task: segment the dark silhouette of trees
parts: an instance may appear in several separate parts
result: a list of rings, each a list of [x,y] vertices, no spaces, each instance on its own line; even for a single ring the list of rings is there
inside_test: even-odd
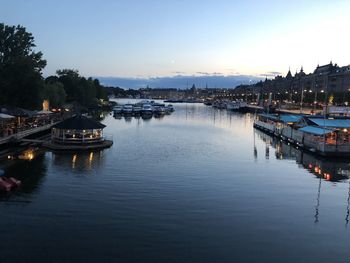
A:
[[[0,23],[0,104],[4,104],[12,106],[18,106],[28,108],[33,108],[38,107],[41,103],[41,92],[44,83],[41,74],[42,69],[46,66],[46,62],[42,57],[42,52],[34,52],[34,38],[31,33],[27,32],[25,28],[19,25],[17,26],[10,26]]]
[[[51,108],[52,107],[60,107],[64,104],[66,100],[66,96],[67,96],[62,83],[58,82],[59,81],[54,82],[46,81],[42,93],[42,99],[49,100]]]
[[[5,105],[32,109],[40,107],[43,99],[49,99],[51,106],[62,106],[66,100],[70,102],[74,101],[86,106],[90,106],[97,105],[99,99],[107,99],[107,90],[101,85],[97,79],[85,78],[79,75],[78,70],[65,69],[57,71],[57,76],[50,76],[44,80],[42,76],[42,69],[46,66],[46,62],[42,57],[42,52],[34,52],[34,38],[31,33],[27,32],[25,28],[21,26],[10,26],[0,23],[0,105]]]
[[[75,101],[85,106],[93,106],[98,104],[98,99],[107,99],[107,92],[105,88],[99,83],[99,80],[90,78],[86,79],[85,77],[80,76],[77,70],[69,69],[64,69],[62,70],[58,70],[57,73],[58,76],[51,76],[46,79],[48,81],[55,81],[61,83],[67,95],[67,101]]]

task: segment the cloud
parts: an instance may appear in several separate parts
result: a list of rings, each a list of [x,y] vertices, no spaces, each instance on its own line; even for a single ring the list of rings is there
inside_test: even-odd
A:
[[[264,77],[273,77],[284,74],[282,72],[274,71],[270,71],[265,73],[259,74],[259,76]]]
[[[94,77],[99,79],[102,84],[108,86],[116,86],[127,89],[135,89],[144,88],[148,86],[152,88],[170,88],[185,89],[192,86],[192,84],[199,88],[203,88],[207,87],[212,88],[234,88],[239,85],[244,84],[254,83],[259,81],[264,78],[258,76],[244,75],[234,75],[224,76],[220,73],[215,73],[215,72],[210,75],[206,74],[190,76],[186,75],[182,75],[163,77],[139,78],[111,77]]]

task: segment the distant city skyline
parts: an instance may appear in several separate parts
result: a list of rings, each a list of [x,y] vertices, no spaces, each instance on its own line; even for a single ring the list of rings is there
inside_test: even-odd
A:
[[[55,74],[56,69],[69,68],[77,69],[83,76],[97,76],[103,79],[110,77],[125,79],[150,79],[183,76],[196,76],[202,79],[209,76],[246,76],[240,81],[247,82],[252,78],[256,79],[278,75],[285,75],[290,67],[293,74],[303,66],[305,73],[313,71],[318,64],[326,64],[332,61],[341,65],[350,64],[350,54],[348,50],[350,43],[350,36],[347,32],[350,21],[350,1],[231,1],[227,0],[209,1],[169,1],[165,0],[143,1],[130,0],[116,1],[109,0],[73,1],[50,1],[38,0],[34,1],[14,0],[1,2],[0,16],[6,25],[24,25],[35,37],[36,49],[42,51],[48,63],[44,71],[45,76]]]

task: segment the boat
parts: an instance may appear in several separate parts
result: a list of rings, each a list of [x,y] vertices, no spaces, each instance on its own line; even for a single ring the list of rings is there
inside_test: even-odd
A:
[[[154,104],[153,109],[154,107],[154,113],[158,115],[162,115],[166,113],[165,105],[164,104],[160,104],[156,103],[158,104]]]
[[[230,111],[244,111],[246,110],[248,105],[247,104],[246,102],[238,101],[235,101],[227,103],[227,110]]]
[[[116,114],[121,114],[122,112],[123,107],[119,105],[117,107],[116,105],[113,109],[113,113]]]
[[[6,182],[11,185],[11,188],[15,188],[20,186],[21,185],[21,181],[16,179],[12,177],[3,177],[0,179],[2,179]]]
[[[167,112],[173,112],[174,110],[174,108],[172,104],[168,104],[165,108]]]
[[[21,185],[21,181],[16,179],[12,177],[7,177],[3,176],[4,174],[4,173],[1,169],[0,172],[2,171],[0,179],[0,191],[10,192],[13,188],[15,188],[19,187]]]
[[[206,100],[205,102],[204,100],[204,105],[209,106],[210,106],[214,103],[210,100]]]
[[[149,104],[143,104],[141,111],[142,114],[146,114],[151,115],[153,114],[153,107]]]
[[[132,114],[133,112],[133,105],[131,104],[125,104],[122,109],[122,113],[125,114]]]
[[[3,191],[7,192],[11,191],[12,187],[11,184],[10,184],[3,179],[3,177],[1,177],[0,180],[0,190]]]
[[[133,105],[133,113],[136,114],[140,114],[142,109],[142,106],[137,104]]]

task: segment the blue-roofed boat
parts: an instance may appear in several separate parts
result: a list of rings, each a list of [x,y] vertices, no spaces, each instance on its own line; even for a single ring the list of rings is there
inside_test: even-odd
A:
[[[350,119],[344,119],[328,118],[320,116],[315,116],[284,114],[260,114],[254,122],[254,127],[268,133],[302,147],[310,151],[327,156],[350,156]]]

